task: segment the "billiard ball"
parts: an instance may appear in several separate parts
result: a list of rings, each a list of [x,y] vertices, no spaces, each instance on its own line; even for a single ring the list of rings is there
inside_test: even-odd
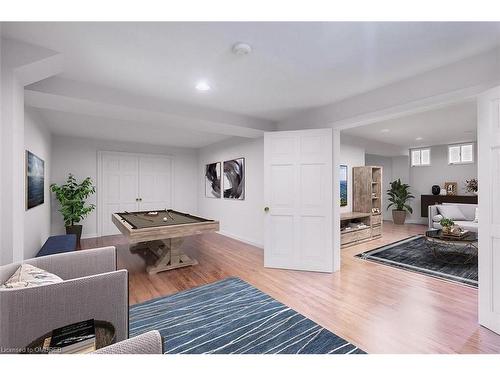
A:
[[[168,220],[167,217],[164,217],[163,220],[165,222]]]

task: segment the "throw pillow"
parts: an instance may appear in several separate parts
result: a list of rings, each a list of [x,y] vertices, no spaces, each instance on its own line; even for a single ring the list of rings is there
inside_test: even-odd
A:
[[[56,275],[36,267],[29,264],[22,264],[16,271],[4,284],[0,285],[0,288],[5,289],[16,289],[32,287],[38,286],[58,283],[64,280]]]
[[[441,215],[445,218],[447,218],[453,220],[461,221],[465,221],[466,219],[464,215],[460,209],[456,206],[450,205],[440,205],[442,206],[438,206],[438,210]]]
[[[436,222],[440,222],[443,218],[443,216],[439,214],[438,214],[434,216],[433,217],[433,221]]]
[[[476,206],[475,213],[474,223],[478,223],[479,216],[478,215],[478,209]]]

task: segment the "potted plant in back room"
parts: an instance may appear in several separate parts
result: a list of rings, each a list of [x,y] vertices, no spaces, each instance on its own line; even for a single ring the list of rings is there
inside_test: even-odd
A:
[[[51,191],[55,193],[57,199],[61,206],[59,211],[63,216],[67,234],[76,234],[78,243],[81,239],[82,225],[77,224],[95,209],[95,205],[91,204],[86,205],[86,201],[90,195],[95,194],[95,187],[90,177],[85,178],[81,183],[78,183],[75,177],[70,173],[65,183],[61,185],[51,184]]]
[[[470,193],[472,193],[476,195],[478,194],[478,180],[475,178],[473,178],[469,180],[466,180],[466,191]]]
[[[390,189],[386,191],[389,197],[388,201],[390,202],[387,208],[395,207],[392,211],[393,220],[394,224],[400,225],[404,224],[406,218],[407,212],[413,213],[412,207],[408,204],[409,200],[415,197],[409,192],[410,186],[402,183],[400,179],[390,182]]]

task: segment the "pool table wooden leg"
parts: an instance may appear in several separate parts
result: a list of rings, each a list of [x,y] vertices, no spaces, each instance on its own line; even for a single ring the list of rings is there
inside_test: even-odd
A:
[[[174,269],[199,264],[196,260],[191,258],[181,251],[180,248],[183,242],[183,238],[174,238],[160,241],[153,241],[147,242],[148,249],[156,255],[157,259],[154,264],[147,267],[146,269],[149,274],[153,274]]]

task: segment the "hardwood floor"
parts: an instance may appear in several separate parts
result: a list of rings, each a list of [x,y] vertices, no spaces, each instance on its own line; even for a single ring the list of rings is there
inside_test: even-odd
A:
[[[396,226],[391,223],[385,223],[384,236],[380,239],[342,250],[342,263],[340,272],[328,274],[263,268],[263,250],[215,233],[189,238],[182,245],[185,252],[199,261],[198,265],[152,275],[145,273],[145,266],[152,258],[143,254],[131,254],[124,236],[112,236],[82,240],[82,248],[115,245],[118,250],[118,266],[129,270],[130,303],[133,304],[212,282],[231,276],[237,276],[361,348],[369,353],[500,353],[500,336],[482,327],[477,324],[477,289],[355,258],[354,255],[425,231],[425,226],[417,225]]]

